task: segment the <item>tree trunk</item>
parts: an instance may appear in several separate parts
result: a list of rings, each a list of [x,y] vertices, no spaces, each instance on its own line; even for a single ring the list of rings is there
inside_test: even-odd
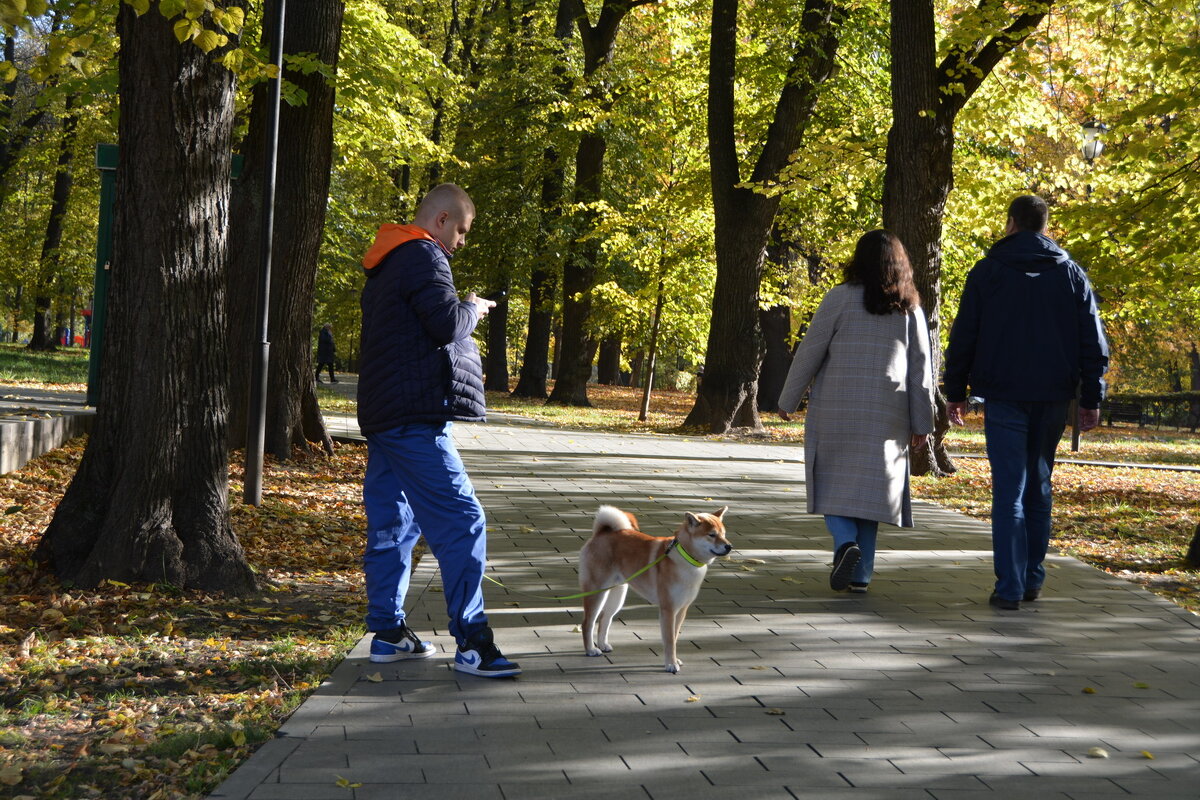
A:
[[[587,131],[581,137],[576,158],[574,201],[584,207],[578,227],[583,237],[571,241],[563,270],[562,344],[555,386],[547,402],[577,406],[590,406],[586,389],[597,344],[590,333],[591,297],[600,255],[600,243],[596,237],[587,235],[596,225],[597,213],[591,206],[601,200],[607,139],[601,132]],[[606,84],[596,80],[597,70],[611,62],[615,40],[620,24],[632,8],[650,0],[604,0],[596,24],[592,26],[582,0],[562,0],[561,6],[568,7],[578,26],[584,54],[583,81],[590,84],[588,99],[606,111],[612,103]]]
[[[529,314],[523,360],[517,385],[511,394],[516,398],[547,399],[550,356],[550,342],[554,327],[555,297],[560,266],[554,251],[554,228],[561,219],[566,177],[560,154],[554,145],[543,149],[542,179],[540,203],[541,221],[540,247],[535,265],[530,273]],[[566,41],[571,37],[574,23],[569,2],[560,0],[557,11],[554,36],[555,46],[551,54],[560,95],[565,96],[570,91],[572,80],[566,68],[565,51]],[[563,114],[555,110],[550,117],[551,126],[562,126]]]
[[[280,112],[268,334],[270,345],[264,450],[284,460],[304,441],[318,443],[330,454],[333,447],[317,402],[311,347],[316,272],[323,233],[331,171],[334,89],[318,71],[307,75],[289,71],[286,78],[307,92],[307,103],[298,107],[283,102]],[[245,159],[242,173],[234,189],[231,231],[231,267],[228,272],[231,398],[230,447],[241,448],[246,444],[251,367],[258,344],[255,324],[262,241],[263,185],[267,139],[267,88],[265,83],[255,89],[248,134],[242,148]],[[336,70],[344,10],[344,0],[311,0],[287,5],[283,46],[285,54],[312,53]],[[275,19],[271,9],[277,0],[269,0],[263,18]],[[270,43],[276,33],[268,30],[264,38]]]
[[[883,198],[883,226],[898,236],[907,249],[929,327],[933,375],[940,375],[941,238],[946,201],[953,186],[954,121],[958,113],[1002,58],[1035,30],[1052,3],[1039,4],[1036,12],[1017,14],[1006,28],[983,32],[972,41],[960,38],[939,66],[936,61],[937,48],[934,0],[908,0],[890,4],[892,73],[891,92],[893,123],[888,138]],[[953,472],[955,468],[942,440],[949,427],[945,399],[939,390],[933,446],[911,455],[912,474]]]
[[[787,343],[791,333],[791,308],[787,306],[774,306],[760,311],[760,323],[764,337],[765,353],[759,379],[758,409],[762,412],[774,412],[778,407],[778,399],[790,368],[792,353]]]
[[[555,276],[552,271],[536,268],[531,272],[530,285],[530,306],[524,355],[517,385],[511,394],[515,397],[545,399],[548,395],[548,383],[551,335],[553,330]]]
[[[695,404],[684,423],[685,427],[700,427],[714,433],[725,433],[732,427],[762,428],[757,409],[758,375],[764,348],[759,322],[758,294],[767,243],[780,198],[757,193],[746,187],[741,178],[738,151],[743,145],[735,131],[735,89],[738,0],[714,0],[710,51],[708,133],[714,206],[717,272],[703,380]],[[776,180],[801,142],[816,103],[818,87],[832,75],[842,11],[828,0],[806,0],[801,35],[750,182],[757,184]]]
[[[50,286],[58,275],[60,259],[59,253],[63,232],[63,224],[73,183],[72,164],[74,151],[77,116],[73,113],[74,95],[68,95],[65,100],[65,109],[62,121],[62,131],[53,185],[51,207],[43,242],[35,292],[34,328],[28,348],[32,350],[53,351],[57,349],[55,331],[51,321],[51,305]]]
[[[509,306],[506,289],[505,294],[496,300],[497,305],[488,313],[486,329],[487,352],[485,364],[485,389],[493,391],[504,392],[509,391],[508,344],[507,330]]]
[[[178,587],[241,592],[252,590],[256,582],[231,527],[228,508],[227,373],[223,271],[226,266],[234,76],[219,63],[220,51],[205,55],[197,46],[177,42],[170,23],[154,8],[140,16],[126,3],[118,14],[121,157],[117,168],[111,294],[99,408],[82,461],[35,553],[62,579],[90,589],[106,578],[127,582],[168,582]]]
[[[1195,392],[1200,391],[1200,353],[1194,343],[1189,351],[1190,381],[1191,391]],[[1194,400],[1189,403],[1189,428],[1194,432],[1200,424],[1200,402]]]
[[[616,386],[621,384],[620,368],[622,341],[620,334],[614,334],[605,337],[600,343],[597,365],[597,382],[600,384]]]

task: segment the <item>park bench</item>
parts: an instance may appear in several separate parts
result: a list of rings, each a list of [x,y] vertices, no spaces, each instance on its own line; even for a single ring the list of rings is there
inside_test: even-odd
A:
[[[1106,403],[1104,408],[1108,425],[1112,425],[1113,421],[1135,423],[1140,427],[1145,424],[1145,417],[1141,404],[1129,402]]]

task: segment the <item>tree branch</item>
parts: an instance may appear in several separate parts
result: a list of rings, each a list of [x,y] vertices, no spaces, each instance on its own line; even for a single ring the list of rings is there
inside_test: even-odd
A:
[[[939,115],[951,121],[978,89],[987,77],[1007,54],[1018,47],[1040,24],[1051,8],[1054,0],[1038,0],[1029,4],[1029,9],[1015,17],[1007,27],[990,38],[978,37],[971,45],[952,48],[937,70],[941,99]],[[981,12],[1000,5],[999,0],[981,0],[978,7]]]

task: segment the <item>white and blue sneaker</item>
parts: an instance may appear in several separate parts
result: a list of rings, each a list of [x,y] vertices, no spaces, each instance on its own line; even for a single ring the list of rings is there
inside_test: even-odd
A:
[[[458,671],[484,677],[508,677],[520,674],[521,670],[518,664],[507,659],[494,644],[491,629],[486,629],[473,635],[466,645],[458,647],[455,657],[454,668]]]
[[[431,642],[421,640],[406,624],[402,623],[400,627],[387,631],[381,631],[376,633],[371,643],[370,654],[370,662],[387,663],[402,660],[427,658],[435,654],[436,649]]]

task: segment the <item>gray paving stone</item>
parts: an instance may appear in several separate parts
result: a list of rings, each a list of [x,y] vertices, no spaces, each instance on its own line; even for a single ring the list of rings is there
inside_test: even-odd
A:
[[[756,798],[903,798],[1198,797],[1200,740],[1200,618],[1066,556],[1051,555],[1046,595],[1016,613],[999,613],[985,605],[992,578],[988,525],[919,502],[914,530],[885,529],[870,595],[834,595],[828,591],[829,540],[821,519],[797,513],[804,498],[799,448],[670,437],[620,436],[490,424],[455,428],[459,445],[490,519],[490,570],[511,589],[485,586],[489,612],[501,648],[525,667],[517,680],[492,681],[454,673],[436,561],[426,559],[414,572],[408,617],[442,652],[430,661],[371,665],[365,637],[331,677],[285,724],[282,738],[267,743],[214,793],[213,798],[436,798],[721,800],[749,791]],[[657,609],[632,595],[613,630],[614,653],[591,659],[581,653],[580,604],[543,599],[577,591],[577,557],[599,503],[614,503],[636,513],[646,529],[667,536],[684,511],[727,502],[735,555],[712,568],[682,631],[680,675],[663,672]],[[351,793],[336,784],[336,774],[362,784]],[[1106,747],[1110,759],[1087,759],[1092,746]]]

